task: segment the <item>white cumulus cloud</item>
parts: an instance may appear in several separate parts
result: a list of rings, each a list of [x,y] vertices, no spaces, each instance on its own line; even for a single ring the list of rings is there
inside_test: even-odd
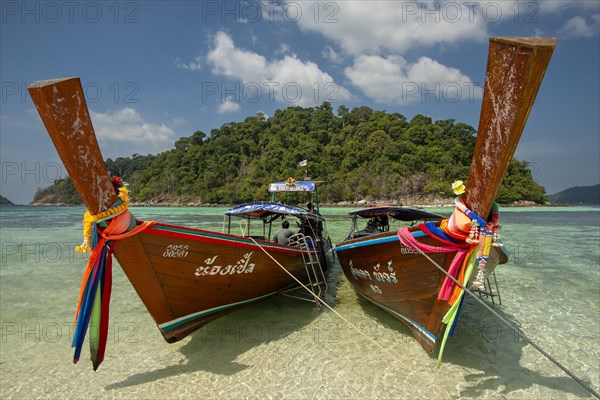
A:
[[[395,104],[404,104],[429,101],[445,101],[449,102],[464,101],[471,101],[482,98],[482,89],[478,86],[467,76],[463,74],[457,69],[447,67],[428,57],[420,57],[416,63],[409,63],[402,56],[394,55],[386,57],[375,55],[362,55],[354,59],[354,65],[346,68],[345,73],[349,80],[368,97],[380,103]]]
[[[535,7],[534,9],[531,5],[527,6],[527,0],[521,0],[524,4],[520,7],[524,8],[527,7],[530,13],[538,10],[543,13],[558,13],[570,9],[578,9],[591,12],[600,10],[600,3],[596,0],[538,0],[534,3],[532,3]]]
[[[592,37],[599,34],[600,28],[600,13],[595,15],[591,16],[589,23],[584,17],[578,16],[573,17],[567,21],[563,27],[559,30],[559,34],[561,34],[570,37]]]
[[[322,56],[326,59],[335,64],[339,64],[343,61],[343,57],[330,46],[330,45],[326,45],[323,49],[321,53]]]
[[[426,51],[438,46],[451,46],[466,42],[484,42],[488,39],[487,24],[515,17],[509,7],[515,3],[486,0],[475,2],[433,1],[398,1],[296,2],[288,0],[287,4],[293,3],[302,8],[303,17],[297,22],[302,30],[320,34],[331,41],[339,51],[327,44],[320,55],[333,63],[343,63],[348,56],[353,58],[353,65],[345,67],[345,74],[352,84],[373,100],[387,104],[404,104],[421,101],[448,101],[473,100],[481,97],[482,90],[474,85],[471,79],[457,69],[443,65],[429,57],[422,57],[415,61],[408,62],[405,56],[411,50]]]
[[[358,1],[336,2],[325,1],[297,2],[288,0],[288,3],[295,3],[302,8],[302,18],[297,22],[302,30],[316,32],[334,41],[347,53],[354,55],[366,54],[379,54],[386,51],[398,54],[403,54],[410,49],[438,44],[451,44],[462,41],[486,41],[487,33],[485,17],[478,8],[486,1],[477,2],[387,1]],[[503,7],[503,2],[493,2],[499,7]],[[488,6],[488,14],[492,14]]]
[[[303,61],[293,54],[286,54],[281,59],[268,60],[263,56],[257,53],[237,48],[229,35],[220,30],[214,37],[213,48],[207,53],[207,61],[211,65],[213,74],[240,79],[244,85],[251,85],[255,91],[258,87],[265,98],[273,98],[278,101],[303,106],[311,106],[320,104],[324,101],[334,102],[351,99],[351,95],[348,90],[335,82],[331,75],[323,71],[313,61]]]
[[[241,79],[245,82],[256,82],[264,80],[266,76],[267,61],[265,57],[256,53],[236,48],[232,39],[227,33],[220,31],[215,35],[213,48],[207,53],[207,59],[212,68],[213,74],[218,74],[230,77],[236,77]]]
[[[174,62],[177,67],[183,69],[193,71],[200,71],[202,68],[202,59],[201,55],[199,55],[194,58],[194,60],[188,63],[183,62],[179,57],[175,58]]]
[[[174,131],[163,123],[159,124],[147,122],[138,111],[132,108],[127,107],[114,111],[109,111],[104,113],[91,111],[90,112],[97,138],[105,146],[109,148],[117,148],[121,151],[120,155],[125,155],[133,153],[154,152],[160,151],[170,147],[176,135]],[[130,151],[124,149],[128,142],[132,145]]]
[[[217,108],[217,112],[220,114],[235,112],[239,112],[241,108],[239,104],[232,99],[231,97],[227,97],[225,101],[219,104]]]
[[[404,55],[408,50],[425,49],[440,45],[455,45],[466,42],[485,42],[489,36],[488,27],[500,22],[523,24],[537,23],[544,14],[552,13],[556,14],[566,10],[581,10],[593,15],[600,10],[600,0],[489,0],[467,1],[441,0],[405,1],[342,1],[318,0],[302,2],[295,0],[286,0],[285,4],[297,14],[296,8],[301,10],[297,23],[303,31],[316,32],[333,41],[347,54],[355,56],[366,54],[395,54]],[[576,28],[580,28],[580,21],[574,21],[579,24]],[[285,9],[280,12],[285,15]]]
[[[275,52],[275,54],[285,54],[289,52],[290,50],[290,49],[289,45],[285,43],[281,43],[278,47],[278,48]]]

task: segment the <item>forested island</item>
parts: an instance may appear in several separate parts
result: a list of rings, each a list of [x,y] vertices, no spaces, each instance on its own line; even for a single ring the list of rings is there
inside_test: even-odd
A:
[[[548,196],[550,201],[554,203],[573,204],[600,204],[600,184],[590,186],[578,186],[572,187],[558,193]]]
[[[293,107],[276,111],[270,118],[261,113],[248,117],[242,122],[227,123],[207,134],[200,131],[176,141],[172,149],[156,155],[138,155],[105,160],[110,174],[122,177],[129,185],[133,202],[152,204],[230,204],[269,199],[267,188],[269,182],[282,181],[288,178],[303,179],[306,169],[310,178],[325,181],[320,190],[321,202],[330,204],[362,200],[404,204],[431,203],[452,198],[451,184],[456,180],[466,180],[474,149],[476,132],[472,126],[449,119],[434,121],[429,117],[418,115],[409,120],[401,114],[374,110],[364,106],[350,110],[342,104],[336,114],[328,102],[311,108]],[[498,195],[499,203],[523,201],[543,203],[547,200],[545,188],[534,181],[527,162],[513,159]],[[36,193],[32,203],[81,204],[80,197],[67,177]],[[298,166],[303,159],[309,161],[306,167]]]
[[[5,197],[0,195],[0,205],[13,205],[13,203]]]

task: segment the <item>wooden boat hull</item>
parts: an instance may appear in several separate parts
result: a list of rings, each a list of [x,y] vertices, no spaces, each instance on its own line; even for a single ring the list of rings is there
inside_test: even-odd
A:
[[[438,300],[438,294],[446,275],[422,255],[416,251],[403,245],[398,239],[396,232],[388,232],[339,243],[335,250],[344,274],[357,293],[404,323],[412,334],[428,353],[434,350],[443,327],[442,319],[450,307],[447,301]],[[456,252],[426,254],[447,271]],[[419,230],[412,230],[412,234],[419,242],[435,246],[440,244],[435,239],[424,235]],[[500,260],[500,251],[493,250],[488,266],[490,273]]]
[[[296,281],[270,258],[266,253],[249,238],[164,224],[156,224],[139,234],[119,241],[115,249],[115,254],[122,268],[159,328],[166,341],[175,342],[211,321],[244,305],[261,300],[298,285]],[[298,248],[262,241],[260,245],[291,274],[299,280],[305,283],[307,275],[301,252]]]

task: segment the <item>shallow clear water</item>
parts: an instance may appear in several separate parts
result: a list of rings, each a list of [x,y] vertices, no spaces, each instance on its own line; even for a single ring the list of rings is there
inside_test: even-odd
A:
[[[82,207],[1,207],[0,212],[1,259],[0,264],[0,398],[186,398],[190,397],[225,398],[450,398],[571,399],[591,396],[581,387],[475,301],[466,301],[455,336],[448,343],[441,368],[435,369],[435,356],[426,354],[397,320],[357,297],[337,266],[329,274],[328,304],[365,333],[359,333],[329,310],[318,310],[311,304],[280,296],[239,310],[210,324],[175,345],[166,343],[120,269],[115,267],[109,339],[105,361],[96,373],[87,359],[87,346],[78,365],[71,364],[70,335],[85,258],[72,250],[81,240]],[[502,210],[502,237],[511,253],[511,261],[497,270],[503,305],[495,308],[500,315],[521,327],[532,340],[598,391],[600,383],[600,208],[514,208]],[[141,208],[132,210],[138,218],[221,231],[224,208]],[[347,209],[322,209],[333,241],[340,241],[348,231]],[[449,213],[450,209],[431,210]]]

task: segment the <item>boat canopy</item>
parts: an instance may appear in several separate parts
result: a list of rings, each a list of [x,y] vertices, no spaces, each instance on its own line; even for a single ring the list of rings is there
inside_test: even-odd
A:
[[[307,210],[301,208],[274,202],[254,202],[236,206],[225,211],[225,215],[232,216],[237,216],[243,218],[253,218],[267,220],[273,220],[280,216],[287,215],[291,215],[300,218],[302,217],[317,220],[322,219],[319,215],[311,213]]]
[[[374,207],[361,209],[350,212],[348,215],[352,217],[358,216],[364,218],[371,218],[384,216],[388,216],[396,220],[404,221],[423,220],[440,220],[446,218],[438,214],[430,213],[423,210],[416,209],[396,206],[383,206],[381,207]]]

